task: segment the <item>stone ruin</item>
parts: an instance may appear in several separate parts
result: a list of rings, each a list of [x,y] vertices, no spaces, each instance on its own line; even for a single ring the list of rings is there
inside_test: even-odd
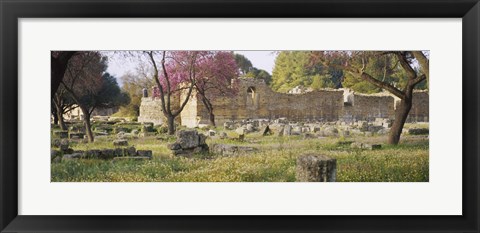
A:
[[[211,148],[211,152],[215,153],[222,156],[235,156],[246,155],[253,152],[257,151],[257,149],[252,147],[244,146],[233,145],[223,144],[213,144]]]
[[[372,122],[365,121],[345,122],[341,121],[331,122],[300,122],[290,121],[286,118],[282,118],[273,120],[263,119],[250,119],[238,121],[228,121],[223,124],[225,130],[234,130],[235,133],[243,137],[248,134],[253,133],[259,133],[265,136],[272,135],[281,136],[303,135],[304,139],[307,139],[323,137],[348,137],[354,135],[368,136],[388,134],[393,121],[387,118],[377,118]]]
[[[207,137],[203,134],[199,133],[195,130],[179,130],[176,134],[177,140],[173,143],[168,145],[168,148],[172,151],[174,155],[181,156],[190,156],[197,153],[208,152],[209,148],[205,141]]]
[[[176,137],[177,137],[176,142],[168,145],[168,148],[172,151],[173,155],[178,156],[190,157],[194,154],[205,153],[211,152],[221,156],[234,156],[245,155],[249,153],[257,151],[257,149],[252,147],[244,146],[233,145],[223,144],[213,144],[210,148],[206,142],[207,136],[194,130],[181,130],[177,132]]]
[[[324,155],[309,154],[298,157],[296,163],[296,182],[335,182],[336,180],[337,168],[336,159],[330,158]]]
[[[396,106],[399,102],[398,98],[388,93],[364,94],[356,93],[348,89],[322,89],[299,94],[288,94],[275,92],[268,87],[263,80],[239,78],[233,80],[233,85],[239,88],[235,96],[222,96],[211,99],[217,125],[222,125],[227,122],[235,122],[250,119],[280,120],[276,123],[284,123],[279,119],[285,119],[296,122],[333,122],[340,121],[348,123],[361,121],[374,122],[376,118],[394,120]],[[193,93],[181,114],[176,120],[180,124],[190,128],[201,127],[209,124],[209,117],[208,112],[197,94]],[[152,95],[152,97],[144,97],[141,102],[139,122],[152,122],[156,125],[163,124],[165,120],[161,108],[161,102],[159,98]],[[413,105],[408,118],[408,122],[429,122],[429,98],[428,91],[419,91],[415,90],[413,98]],[[186,97],[182,96],[175,96],[172,105],[174,109],[178,108],[180,100]],[[225,128],[235,129],[228,126]]]
[[[137,150],[134,146],[118,145],[113,149],[102,149],[80,150],[73,150],[70,146],[70,142],[66,139],[54,139],[52,143],[51,158],[51,162],[59,162],[63,160],[78,159],[89,159],[116,160],[124,160],[128,159],[133,160],[148,160],[152,159],[153,155],[152,150]]]

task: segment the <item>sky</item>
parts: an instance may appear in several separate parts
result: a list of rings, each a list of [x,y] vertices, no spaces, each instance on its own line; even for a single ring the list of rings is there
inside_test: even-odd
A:
[[[274,66],[274,62],[277,55],[272,51],[233,51],[236,53],[241,54],[248,58],[252,63],[254,67],[265,70],[271,74]],[[108,67],[107,72],[117,78],[120,85],[121,83],[119,79],[120,77],[129,72],[134,73],[136,72],[137,63],[131,60],[127,60],[119,58],[113,58],[115,59],[110,59]]]
[[[271,75],[274,67],[274,62],[277,55],[274,51],[235,51],[235,53],[241,54],[248,58],[252,63],[253,66],[257,68],[262,69],[266,71]]]

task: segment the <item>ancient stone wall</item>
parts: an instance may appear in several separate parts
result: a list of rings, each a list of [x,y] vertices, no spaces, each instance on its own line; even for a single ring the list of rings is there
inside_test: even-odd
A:
[[[143,97],[141,101],[140,109],[140,113],[138,118],[138,122],[151,122],[155,124],[153,125],[159,125],[163,124],[166,120],[162,112],[161,102],[160,99],[153,98],[149,97]]]
[[[151,122],[155,125],[162,125],[166,120],[162,110],[162,103],[160,98],[142,97],[141,102],[140,109],[140,113],[138,118],[138,122]],[[171,106],[173,110],[179,109],[179,97],[172,97],[171,102]],[[179,115],[175,120],[176,123],[181,124],[181,118]]]
[[[428,122],[429,120],[429,96],[428,91],[422,90],[415,90],[413,94],[412,108],[411,109],[407,118],[407,122]],[[396,104],[398,104],[400,100],[396,98]]]
[[[199,122],[198,112],[199,108],[204,107],[203,103],[198,102],[198,99],[197,94],[194,93],[196,92],[192,92],[192,94],[190,98],[188,103],[185,106],[183,110],[180,114],[181,122],[182,125],[192,128],[198,126]],[[186,98],[185,93],[182,93],[182,95],[181,99],[183,100]],[[203,123],[205,124],[209,123],[207,122],[208,123]]]
[[[265,84],[263,80],[247,79],[239,79],[238,83],[234,83],[236,91],[235,97],[222,97],[212,98],[212,103],[214,107],[215,120],[217,124],[223,124],[223,122],[231,120],[256,119],[274,119],[284,117],[292,121],[333,121],[337,120],[342,112],[343,100],[343,91],[339,90],[323,90],[310,92],[302,94],[287,94],[274,92]],[[197,115],[197,124],[209,124],[209,115],[202,102],[198,100],[196,105]],[[182,122],[184,116],[192,119],[193,117],[188,114],[182,114]]]
[[[300,94],[287,94],[274,92],[262,80],[239,78],[232,83],[236,91],[230,96],[208,96],[213,105],[216,125],[221,125],[227,121],[237,121],[247,119],[271,119],[286,118],[290,121],[335,121],[339,120],[348,121],[355,121],[362,120],[373,121],[377,118],[385,118],[394,119],[395,114],[395,98],[388,93],[380,93],[371,95],[355,93],[350,90],[332,89],[319,90]],[[177,121],[181,119],[181,124],[190,127],[209,124],[209,115],[200,97],[194,92]],[[160,99],[142,98],[139,121],[144,122],[153,122],[158,125],[165,121],[161,109]],[[428,121],[428,109],[429,101],[427,91],[415,91],[414,96],[414,103],[409,117],[410,121]],[[182,95],[180,99],[182,100],[186,97]],[[180,101],[176,101],[178,106]]]
[[[356,121],[360,120],[365,121],[373,121],[377,118],[386,118],[393,119],[395,114],[394,109],[395,100],[391,95],[384,93],[366,95],[368,94],[364,94],[354,93],[349,96],[348,100],[345,104],[342,115],[341,119],[345,121]]]

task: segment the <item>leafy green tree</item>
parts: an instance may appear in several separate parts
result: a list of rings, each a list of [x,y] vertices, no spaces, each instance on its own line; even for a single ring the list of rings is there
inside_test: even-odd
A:
[[[272,77],[268,72],[262,69],[258,69],[254,67],[251,67],[249,72],[248,72],[244,75],[241,77],[246,77],[251,78],[260,79],[264,80],[267,85],[268,85],[271,83]]]
[[[272,76],[266,71],[262,69],[259,69],[253,66],[251,61],[247,58],[244,56],[240,54],[235,54],[235,60],[236,64],[239,69],[240,76],[243,77],[259,79],[263,79],[268,86],[270,84],[272,80]]]
[[[365,52],[363,61],[366,61],[365,70],[368,70],[372,76],[383,82],[387,82],[395,87],[401,88],[408,84],[408,75],[405,69],[400,65],[398,60],[396,57],[387,55],[381,56],[372,56],[366,53]],[[360,79],[350,73],[347,72],[342,83],[343,86],[351,89],[357,92],[371,94],[381,92],[383,89],[366,80]],[[349,59],[350,64],[358,67],[362,66],[362,57],[357,55],[357,59]],[[426,89],[426,81],[423,81],[414,86],[415,89]],[[418,72],[420,72],[419,67],[412,66]]]
[[[241,74],[244,75],[248,73],[253,66],[250,60],[243,55],[241,54],[236,54],[233,56],[235,56],[234,58],[237,65]]]
[[[135,118],[139,116],[140,107],[141,103],[141,99],[143,95],[143,89],[146,88],[150,94],[151,88],[155,85],[152,81],[152,78],[139,72],[134,74],[132,73],[128,73],[124,75],[120,78],[122,81],[122,91],[129,94],[131,100],[129,104],[124,106],[120,107],[119,111],[114,115],[118,116],[131,117],[135,117]]]
[[[60,83],[81,110],[83,114],[83,119],[87,137],[89,142],[94,142],[94,137],[91,128],[90,118],[93,111],[97,108],[110,108],[126,104],[130,101],[128,94],[122,93],[115,78],[109,74],[105,72],[108,63],[107,58],[102,56],[99,52],[86,52],[75,56],[70,59],[66,69],[65,76]]]
[[[334,88],[335,86],[335,85],[332,80],[332,75],[328,74],[322,75],[317,74],[319,75],[316,75],[312,76],[312,83],[310,86],[312,89],[317,90],[324,88]]]
[[[285,92],[297,86],[309,87],[313,89],[330,88],[337,88],[341,87],[341,83],[343,76],[343,71],[332,67],[326,67],[321,63],[311,60],[310,51],[281,51],[278,55],[275,61],[275,66],[272,75],[272,79],[271,86],[273,90],[280,92]]]
[[[412,105],[413,97],[413,91],[415,87],[428,79],[429,63],[428,53],[421,51],[383,51],[379,52],[369,51],[316,51],[311,54],[314,61],[322,62],[325,66],[338,68],[343,70],[359,80],[367,82],[389,92],[399,98],[400,101],[396,108],[395,117],[388,139],[388,143],[395,145],[399,143],[402,130]],[[340,58],[346,61],[340,64],[330,62]],[[380,68],[383,66],[383,74]]]

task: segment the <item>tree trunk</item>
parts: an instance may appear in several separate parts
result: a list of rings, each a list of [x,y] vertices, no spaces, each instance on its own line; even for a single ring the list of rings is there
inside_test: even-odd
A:
[[[56,125],[58,124],[58,121],[57,110],[56,106],[52,108],[53,124]]]
[[[205,94],[201,94],[202,98],[202,101],[209,114],[209,119],[210,125],[215,127],[216,126],[215,121],[215,116],[213,112],[213,106],[209,100],[203,95]]]
[[[91,129],[90,116],[87,112],[87,114],[84,113],[84,121],[85,129],[88,140],[88,142],[94,142],[94,138],[93,133]]]
[[[209,116],[210,124],[215,127],[216,126],[215,121],[215,116],[212,110],[209,110]]]
[[[72,56],[76,53],[78,52],[74,51],[67,51],[65,52],[58,52],[60,53],[56,59],[53,55],[53,51],[51,57],[51,98],[53,99],[54,96],[63,78],[69,61]]]
[[[56,113],[57,113],[56,116],[58,123],[58,124],[62,130],[67,130],[66,124],[65,124],[63,116],[63,112],[57,108]]]
[[[54,125],[58,125],[59,120],[57,114],[55,113],[51,115],[53,115],[53,123]]]
[[[174,123],[175,118],[174,116],[168,115],[167,118],[168,130],[168,134],[170,135],[174,135],[175,131],[175,121]]]
[[[388,144],[396,145],[399,143],[401,134],[405,123],[409,113],[412,106],[412,92],[410,92],[410,94],[405,96],[407,97],[406,98],[401,100],[399,105],[397,108],[395,115],[395,119],[391,128],[388,140]]]

